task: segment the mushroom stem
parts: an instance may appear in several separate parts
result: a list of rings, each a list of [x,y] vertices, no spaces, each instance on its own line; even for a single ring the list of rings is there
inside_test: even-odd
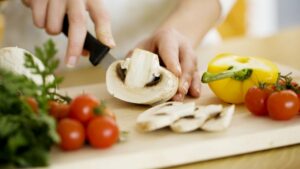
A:
[[[155,76],[159,76],[159,69],[160,65],[159,64],[159,60],[157,55],[149,52],[140,50],[141,49],[139,49],[134,50],[134,51],[127,69],[127,75],[126,73],[125,83],[128,87],[135,88],[141,88],[145,87],[148,83],[153,81],[155,78]]]

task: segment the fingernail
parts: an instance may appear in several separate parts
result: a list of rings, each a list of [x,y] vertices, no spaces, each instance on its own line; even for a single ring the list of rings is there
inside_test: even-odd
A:
[[[116,45],[116,44],[113,38],[111,33],[110,32],[110,28],[105,27],[101,28],[101,29],[97,35],[97,38],[101,39],[105,42],[102,43],[104,43],[110,47],[115,47]]]
[[[189,83],[186,81],[184,81],[182,85],[183,92],[186,94],[188,91],[189,87]]]
[[[199,87],[200,88],[196,88],[196,92],[200,94],[200,92],[201,88]]]
[[[185,96],[186,95],[184,95],[180,93],[178,95],[179,101],[183,101]]]
[[[199,94],[201,91],[201,85],[199,85],[199,86],[196,90]]]
[[[75,66],[77,61],[77,57],[75,56],[70,56],[68,59],[67,63],[67,67],[70,68],[76,67]]]
[[[105,40],[106,38],[107,45],[111,47],[115,47],[116,45],[116,44],[113,39],[112,37],[106,37]]]
[[[181,69],[180,65],[177,65],[176,68],[177,73],[178,71],[178,76],[182,75],[181,74]]]
[[[179,93],[175,95],[174,98],[175,101],[183,101],[184,100],[184,96],[180,93]]]

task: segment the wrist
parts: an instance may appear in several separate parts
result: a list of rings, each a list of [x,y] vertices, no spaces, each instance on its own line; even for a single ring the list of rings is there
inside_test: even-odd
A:
[[[190,40],[194,47],[199,45],[202,39],[209,30],[214,27],[218,20],[221,14],[221,7],[218,0],[183,0],[178,2],[176,9],[172,12],[165,22],[156,30],[158,31],[164,29],[175,29]]]

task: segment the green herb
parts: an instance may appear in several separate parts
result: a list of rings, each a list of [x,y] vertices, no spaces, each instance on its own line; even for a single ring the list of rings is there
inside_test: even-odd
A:
[[[58,84],[62,82],[62,78],[58,78],[53,75],[60,62],[54,58],[57,51],[53,42],[50,40],[43,45],[43,48],[35,48],[35,57],[28,53],[24,53],[25,59],[25,67],[30,69],[31,73],[40,76],[43,82],[41,85],[37,85],[30,79],[22,75],[17,75],[2,69],[0,69],[0,167],[4,165],[12,165],[20,167],[40,166],[44,166],[48,164],[49,152],[52,145],[59,142],[59,137],[56,131],[56,124],[54,119],[48,115],[48,100],[53,99],[64,101],[68,101],[68,97],[61,96],[55,92]],[[31,97],[37,100],[39,109],[38,112],[34,112],[25,99]],[[35,61],[36,58],[41,61],[42,65],[38,65]],[[52,81],[46,80],[52,75]],[[44,65],[44,69],[40,68]]]
[[[53,75],[59,64],[59,60],[54,57],[57,52],[56,48],[55,50],[55,45],[52,40],[48,40],[43,46],[43,48],[37,47],[35,49],[35,55],[41,62],[44,68],[42,69],[40,65],[38,65],[35,61],[33,56],[29,53],[25,53],[25,67],[29,69],[29,71],[30,69],[32,74],[40,75],[42,80],[42,85],[40,86],[41,90],[41,98],[43,99],[47,99],[56,100],[62,102],[70,102],[71,99],[69,97],[63,96],[57,93],[56,91],[58,84],[60,84],[63,80],[63,78],[54,76]]]

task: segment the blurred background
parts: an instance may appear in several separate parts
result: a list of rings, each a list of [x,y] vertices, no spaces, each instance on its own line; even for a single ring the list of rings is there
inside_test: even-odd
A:
[[[300,0],[237,0],[228,16],[217,27],[219,38],[212,38],[211,43],[221,43],[220,39],[226,40],[230,39],[246,37],[246,38],[253,37],[258,38],[271,36],[285,30],[294,29],[300,29]],[[170,1],[155,0],[147,1],[133,1],[136,3],[125,3],[125,0],[119,0],[116,2],[107,0],[103,0],[110,13],[112,21],[113,32],[118,45],[117,49],[111,52],[118,57],[124,56],[138,41],[146,36],[146,32],[150,32],[158,25],[150,24],[155,17],[158,23],[163,20],[174,7],[177,1],[176,0]],[[0,20],[0,46],[18,46],[32,51],[34,46],[46,41],[49,37],[45,32],[34,27],[31,15],[31,11],[25,7],[20,0],[0,0],[1,11]],[[66,44],[66,38],[63,35],[52,37],[61,48],[59,55],[63,57]],[[123,9],[124,5],[131,10],[140,10],[142,4],[149,7],[144,9],[143,16],[134,16]],[[89,65],[85,59],[81,59],[79,65],[84,66]],[[127,20],[120,18],[121,15],[127,15]],[[141,29],[139,25],[145,25],[146,28]]]
[[[239,36],[243,35],[252,36],[268,36],[283,29],[294,27],[300,25],[300,0],[241,0],[237,0],[236,3],[224,24],[221,27],[223,26],[224,31],[223,35],[227,37],[234,36]],[[226,25],[228,30],[225,29]]]

